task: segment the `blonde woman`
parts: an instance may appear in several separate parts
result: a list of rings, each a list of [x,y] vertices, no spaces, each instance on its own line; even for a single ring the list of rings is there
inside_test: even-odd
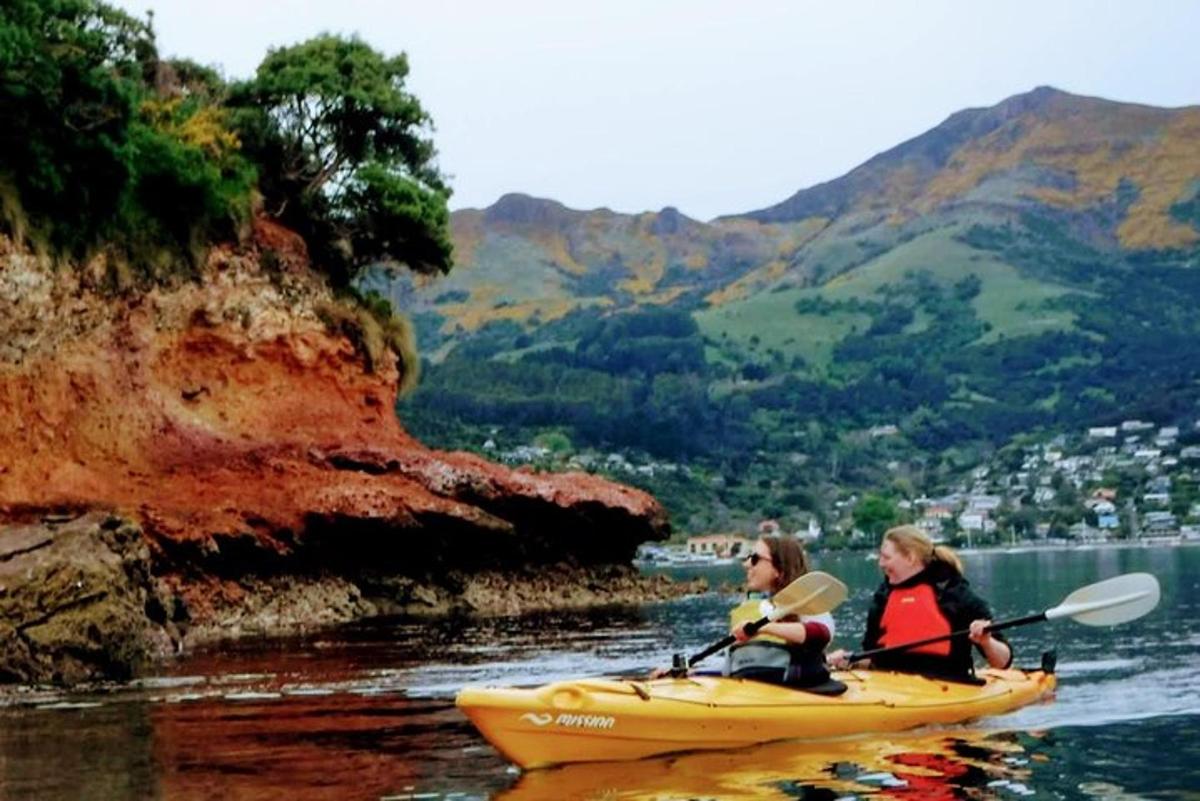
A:
[[[868,665],[876,668],[950,677],[969,678],[974,674],[972,645],[979,649],[991,667],[1004,668],[1012,664],[1012,649],[1001,634],[986,632],[992,616],[987,603],[974,593],[963,574],[961,561],[950,547],[935,544],[915,526],[905,525],[887,530],[880,548],[878,562],[884,578],[873,599],[862,644],[865,651],[949,634],[954,631],[969,629],[969,637],[958,637],[914,648],[876,656]],[[840,650],[829,654],[829,663],[835,667],[847,667],[846,652]]]

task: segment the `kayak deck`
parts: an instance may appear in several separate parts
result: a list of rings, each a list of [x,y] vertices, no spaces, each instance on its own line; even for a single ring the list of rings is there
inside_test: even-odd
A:
[[[504,756],[525,769],[572,762],[638,759],[657,754],[690,750],[735,748],[782,739],[822,740],[872,733],[894,732],[931,724],[949,724],[1007,712],[1049,696],[1055,687],[1054,675],[1043,671],[989,670],[980,673],[986,684],[974,685],[886,671],[855,671],[834,674],[848,687],[844,694],[831,697],[749,680],[702,676],[639,681],[592,679],[558,682],[535,688],[466,687],[455,701],[481,732]]]

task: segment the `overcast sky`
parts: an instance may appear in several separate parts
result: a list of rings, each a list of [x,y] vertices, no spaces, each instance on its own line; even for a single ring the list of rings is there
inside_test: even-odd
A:
[[[439,164],[455,190],[451,208],[484,207],[512,190],[552,198],[574,208],[636,212],[674,206],[699,219],[757,209],[783,200],[800,189],[839,176],[870,157],[934,126],[961,108],[986,106],[1041,85],[1118,100],[1173,107],[1200,104],[1200,2],[969,2],[946,0],[913,2],[644,0],[109,0],[139,16],[152,8],[161,52],[221,67],[227,77],[249,77],[269,48],[293,44],[322,32],[356,34],[386,54],[408,53],[411,71],[408,85],[435,119]]]

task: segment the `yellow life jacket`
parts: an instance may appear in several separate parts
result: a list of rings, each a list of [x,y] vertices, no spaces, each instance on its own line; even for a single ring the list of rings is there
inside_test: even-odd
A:
[[[730,630],[744,623],[756,621],[769,614],[772,609],[769,599],[748,599],[732,609],[730,613]],[[787,643],[784,639],[770,634],[760,633],[753,636],[753,640],[777,643],[786,645]]]
[[[726,653],[725,675],[775,682],[800,687],[813,687],[827,682],[829,678],[821,647],[812,648],[789,643],[780,637],[759,633],[746,643],[733,645]],[[750,599],[733,608],[730,614],[731,629],[745,622],[755,621],[769,614],[772,608],[768,600]],[[789,616],[792,621],[799,618]]]

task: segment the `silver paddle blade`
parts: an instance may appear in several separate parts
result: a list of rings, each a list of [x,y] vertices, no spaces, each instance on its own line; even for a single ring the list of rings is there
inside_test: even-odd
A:
[[[1133,573],[1122,575],[1080,588],[1071,594],[1058,606],[1046,611],[1046,619],[1069,617],[1082,624],[1094,626],[1110,626],[1136,619],[1148,613],[1157,606],[1161,593],[1159,583],[1153,575],[1146,573]]]

